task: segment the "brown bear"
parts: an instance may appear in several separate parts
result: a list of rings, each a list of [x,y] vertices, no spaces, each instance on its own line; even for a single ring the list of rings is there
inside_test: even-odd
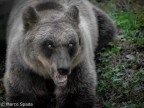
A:
[[[96,7],[86,0],[15,0],[15,2],[10,17],[7,30],[7,51],[6,66],[6,70],[4,78],[4,84],[6,91],[6,98],[7,102],[17,104],[7,105],[7,107],[20,108],[24,106],[26,107],[41,108],[51,108],[52,99],[56,98],[55,108],[95,108],[96,90],[97,77],[95,68],[94,53],[95,51],[100,49],[104,46],[114,37],[115,33],[115,27],[112,20],[106,15],[103,11]]]

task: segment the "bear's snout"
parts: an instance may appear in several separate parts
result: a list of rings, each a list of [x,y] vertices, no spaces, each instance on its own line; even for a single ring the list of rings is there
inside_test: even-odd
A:
[[[61,75],[68,75],[70,72],[70,68],[58,68],[58,73]]]

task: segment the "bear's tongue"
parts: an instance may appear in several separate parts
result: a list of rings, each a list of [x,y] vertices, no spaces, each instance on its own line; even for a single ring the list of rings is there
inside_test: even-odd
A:
[[[58,83],[62,83],[66,81],[67,79],[67,75],[62,75],[58,73],[57,72],[56,76],[55,76]]]

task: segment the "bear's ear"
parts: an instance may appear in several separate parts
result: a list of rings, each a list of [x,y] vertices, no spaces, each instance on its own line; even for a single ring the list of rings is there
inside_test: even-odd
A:
[[[68,20],[73,22],[71,23],[76,22],[78,25],[79,21],[79,11],[77,7],[76,6],[72,6],[69,8],[68,9],[65,13],[65,16],[67,19]]]
[[[22,17],[25,31],[26,31],[30,29],[38,22],[39,18],[38,14],[34,8],[33,7],[29,7],[23,12],[23,16]]]

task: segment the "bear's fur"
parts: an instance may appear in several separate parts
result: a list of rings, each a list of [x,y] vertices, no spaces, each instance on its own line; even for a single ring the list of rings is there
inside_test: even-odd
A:
[[[94,53],[98,47],[100,49],[108,43],[113,37],[115,33],[115,28],[113,23],[111,19],[102,11],[90,3],[86,0],[15,0],[15,2],[10,17],[7,30],[7,49],[6,70],[4,78],[4,83],[6,91],[6,98],[7,102],[14,103],[32,103],[34,108],[51,108],[52,99],[56,98],[55,108],[95,108],[96,88],[97,77],[95,69]]]

